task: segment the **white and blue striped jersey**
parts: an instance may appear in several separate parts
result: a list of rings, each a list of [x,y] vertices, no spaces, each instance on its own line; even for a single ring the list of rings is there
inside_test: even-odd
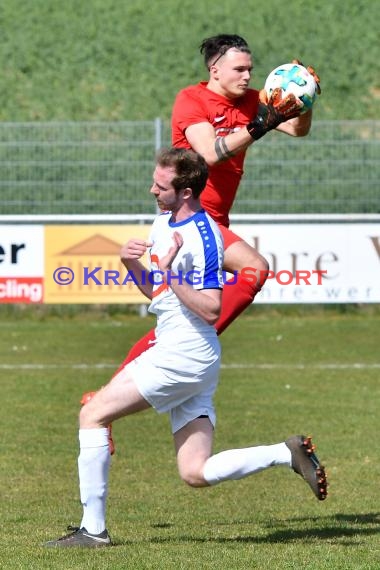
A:
[[[157,324],[156,333],[168,328],[172,330],[181,327],[201,331],[212,329],[214,335],[214,328],[187,308],[177,297],[169,286],[171,278],[180,283],[188,282],[195,289],[222,289],[223,285],[222,267],[223,263],[223,240],[217,225],[204,210],[200,210],[188,219],[177,223],[171,221],[171,212],[162,213],[155,220],[151,229],[149,240],[153,244],[149,251],[150,259],[150,280],[154,279],[153,296],[149,311],[157,315]],[[173,244],[172,234],[176,231],[183,236],[183,244],[172,264],[172,268],[165,277],[164,282],[162,274],[158,269],[157,263],[160,258],[166,255]]]

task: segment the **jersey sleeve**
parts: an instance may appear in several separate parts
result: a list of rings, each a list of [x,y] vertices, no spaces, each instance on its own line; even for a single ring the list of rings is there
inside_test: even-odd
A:
[[[194,284],[194,288],[199,289],[223,289],[223,278],[222,269],[224,252],[223,239],[218,228],[206,218],[202,222],[198,223],[200,230],[199,234],[203,245],[199,249],[193,260],[195,273],[200,278]]]
[[[203,101],[200,97],[194,90],[184,89],[178,93],[173,106],[172,115],[172,123],[173,131],[177,130],[184,134],[187,128],[191,125],[204,122],[209,122],[208,112]]]

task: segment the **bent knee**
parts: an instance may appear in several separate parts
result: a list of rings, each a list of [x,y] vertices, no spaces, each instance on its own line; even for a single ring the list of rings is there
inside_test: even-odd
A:
[[[269,270],[269,263],[266,259],[265,257],[264,257],[256,251],[255,250],[255,254],[252,259],[252,266],[256,268],[257,271],[262,272],[268,272]]]
[[[260,260],[259,264],[257,268],[257,272],[259,277],[259,286],[262,287],[265,283],[268,277],[269,273],[269,264],[268,262],[263,256],[259,255],[260,259]]]
[[[95,426],[98,427],[106,427],[107,422],[103,422],[101,416],[100,411],[96,405],[91,401],[84,405],[83,405],[79,413],[79,424],[80,428],[91,428]]]
[[[92,408],[90,408],[89,403],[84,405],[83,405],[79,413],[79,423],[80,427],[85,427],[89,423],[91,423],[92,418],[93,414],[92,412]]]
[[[253,270],[259,273],[263,273],[269,271],[269,264],[265,257],[263,257],[255,248],[250,248],[249,254],[242,257],[237,268],[239,272],[241,272],[247,269]]]
[[[240,273],[242,277],[252,284],[252,286],[261,289],[265,282],[269,274],[269,264],[265,258],[254,249],[252,255],[248,260],[248,261]]]

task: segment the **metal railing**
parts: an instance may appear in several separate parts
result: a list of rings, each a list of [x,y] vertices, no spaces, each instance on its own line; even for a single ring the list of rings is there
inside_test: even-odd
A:
[[[32,123],[0,123],[0,190],[1,202],[0,215],[93,214],[154,214],[155,206],[148,191],[151,184],[155,151],[161,146],[170,144],[170,122],[157,119],[155,121]],[[380,121],[314,121],[311,133],[305,138],[292,138],[279,133],[270,133],[249,149],[245,166],[245,173],[238,193],[233,212],[237,214],[358,213],[380,213]]]

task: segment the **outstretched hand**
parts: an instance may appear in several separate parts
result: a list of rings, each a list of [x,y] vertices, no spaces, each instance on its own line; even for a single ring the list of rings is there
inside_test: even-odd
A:
[[[183,239],[182,235],[178,232],[174,232],[172,236],[173,242],[173,246],[169,250],[167,254],[159,260],[159,269],[164,272],[165,272],[171,269],[171,266],[178,252],[183,244]]]
[[[247,129],[253,140],[258,140],[269,131],[276,128],[281,123],[300,115],[304,104],[291,93],[282,99],[282,90],[278,88],[273,90],[269,98],[265,91],[261,89],[259,96],[260,100],[256,117],[247,125]]]
[[[293,118],[299,115],[303,107],[302,101],[299,100],[294,94],[290,93],[286,97],[282,97],[282,88],[275,88],[269,97],[265,89],[262,89],[259,94],[260,103],[269,107],[274,107],[279,113],[285,117],[281,122],[285,121],[291,118]]]

